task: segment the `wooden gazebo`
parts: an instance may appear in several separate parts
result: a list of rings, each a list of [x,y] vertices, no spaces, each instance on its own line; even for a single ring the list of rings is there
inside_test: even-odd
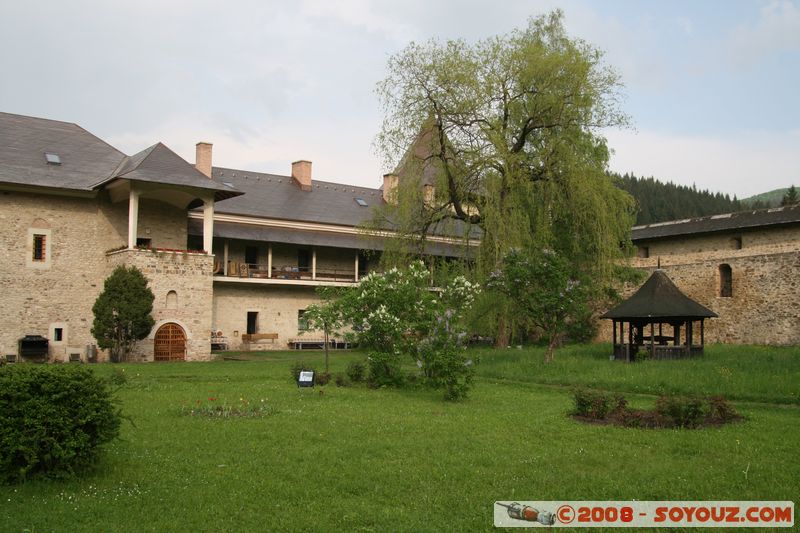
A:
[[[642,349],[652,359],[674,359],[699,355],[703,353],[704,339],[704,320],[718,315],[685,295],[676,287],[663,270],[657,269],[650,277],[632,296],[600,317],[613,320],[613,356],[615,360],[635,361]],[[699,320],[699,345],[694,344],[695,324]]]

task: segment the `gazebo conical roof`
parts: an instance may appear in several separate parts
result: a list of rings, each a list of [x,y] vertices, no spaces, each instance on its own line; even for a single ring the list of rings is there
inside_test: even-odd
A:
[[[663,270],[659,269],[654,271],[648,280],[629,298],[604,314],[600,318],[625,320],[654,318],[665,319],[696,319],[718,317],[717,314],[683,294],[670,279]]]

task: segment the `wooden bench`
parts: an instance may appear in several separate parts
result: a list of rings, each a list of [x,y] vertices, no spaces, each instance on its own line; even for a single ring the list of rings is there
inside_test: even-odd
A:
[[[288,341],[289,346],[299,350],[304,349],[304,347],[312,347],[322,349],[325,345],[324,339],[321,339],[309,337],[310,338],[293,338]]]
[[[264,340],[271,340],[273,344],[279,337],[278,333],[259,333],[255,334],[242,334],[242,341],[248,343],[253,343],[258,342]]]

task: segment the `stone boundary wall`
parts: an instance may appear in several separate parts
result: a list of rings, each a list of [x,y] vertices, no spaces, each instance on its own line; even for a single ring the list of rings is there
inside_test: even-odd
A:
[[[800,345],[800,250],[753,255],[753,249],[747,255],[738,251],[715,251],[700,257],[696,255],[661,257],[661,267],[681,291],[718,314],[720,318],[706,319],[705,334],[706,343],[754,344],[767,345]],[[720,296],[720,276],[719,267],[722,263],[729,265],[732,271],[732,297]],[[611,339],[611,320],[600,320],[598,340],[608,343]],[[649,273],[655,268],[655,257],[633,263]],[[625,287],[624,298],[630,296],[640,285]]]

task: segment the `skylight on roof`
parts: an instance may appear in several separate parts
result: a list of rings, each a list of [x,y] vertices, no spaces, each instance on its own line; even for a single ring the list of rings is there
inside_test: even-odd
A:
[[[54,153],[45,152],[46,163],[54,165],[60,165],[61,161],[60,156]]]
[[[354,198],[354,199],[359,206],[363,207],[367,207],[368,205],[366,201],[363,198],[359,197]]]
[[[233,188],[234,188],[234,185],[230,182],[224,182],[222,183],[228,187]]]

